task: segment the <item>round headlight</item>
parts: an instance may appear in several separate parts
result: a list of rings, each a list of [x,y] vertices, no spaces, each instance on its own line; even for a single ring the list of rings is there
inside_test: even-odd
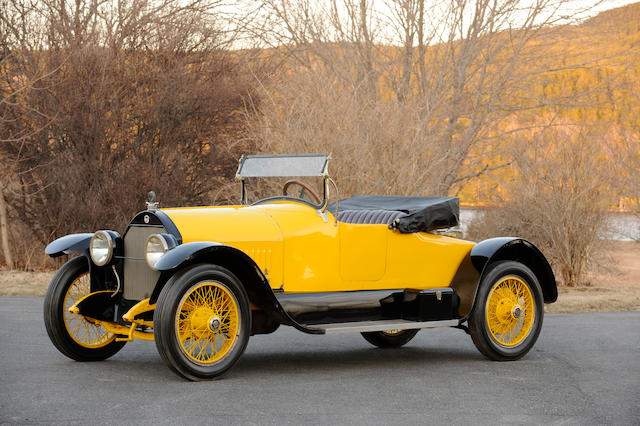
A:
[[[110,262],[113,255],[115,242],[111,235],[105,231],[97,231],[90,240],[90,253],[92,261],[98,266],[103,266]]]
[[[151,269],[156,270],[156,265],[158,261],[169,249],[169,245],[165,239],[159,234],[153,234],[148,237],[146,244],[146,259],[147,263]]]

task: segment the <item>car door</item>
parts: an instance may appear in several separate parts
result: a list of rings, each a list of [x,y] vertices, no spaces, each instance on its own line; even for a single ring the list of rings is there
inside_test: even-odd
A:
[[[374,282],[383,278],[386,270],[388,236],[390,232],[387,225],[369,224],[356,224],[340,222],[338,231],[340,248],[340,276],[346,283],[361,282],[365,281]]]

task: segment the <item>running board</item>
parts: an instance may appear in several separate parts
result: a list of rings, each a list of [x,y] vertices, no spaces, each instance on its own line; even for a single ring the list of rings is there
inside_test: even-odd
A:
[[[370,332],[390,330],[400,330],[445,327],[453,327],[458,326],[460,321],[457,319],[452,320],[430,321],[422,322],[410,321],[398,319],[399,320],[373,321],[351,322],[345,323],[323,324],[319,324],[307,327],[311,328],[323,330],[325,334],[332,334],[358,332]]]

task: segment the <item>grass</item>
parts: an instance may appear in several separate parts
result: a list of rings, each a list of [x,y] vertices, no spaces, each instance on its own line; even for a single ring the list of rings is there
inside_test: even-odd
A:
[[[609,243],[601,257],[606,260],[599,268],[588,275],[588,280],[592,285],[574,288],[559,287],[559,296],[557,303],[545,305],[545,312],[550,313],[596,312],[617,311],[640,311],[640,243],[634,242],[615,241]],[[0,296],[44,296],[54,272],[0,271]]]
[[[36,272],[8,271],[0,271],[0,296],[44,296],[48,287],[48,285],[55,272]]]
[[[545,312],[554,313],[589,312],[624,311],[640,311],[640,242],[626,241],[609,241],[600,254],[601,264],[587,275],[588,286],[571,288],[560,286],[558,301],[553,304],[545,305]]]

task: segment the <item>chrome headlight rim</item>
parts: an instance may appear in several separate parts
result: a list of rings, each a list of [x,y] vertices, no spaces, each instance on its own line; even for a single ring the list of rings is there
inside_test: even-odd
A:
[[[90,241],[89,252],[90,250],[90,256],[93,263],[98,266],[105,266],[112,260],[115,249],[115,240],[109,231],[104,230],[95,232]],[[98,248],[96,243],[98,240],[105,243],[107,247]],[[98,252],[99,250],[103,250],[106,248],[106,254]]]
[[[145,260],[150,268],[157,271],[156,265],[161,257],[177,245],[177,241],[173,235],[161,233],[163,234],[153,234],[148,236],[145,245]],[[152,245],[154,249],[150,250],[150,245]]]

